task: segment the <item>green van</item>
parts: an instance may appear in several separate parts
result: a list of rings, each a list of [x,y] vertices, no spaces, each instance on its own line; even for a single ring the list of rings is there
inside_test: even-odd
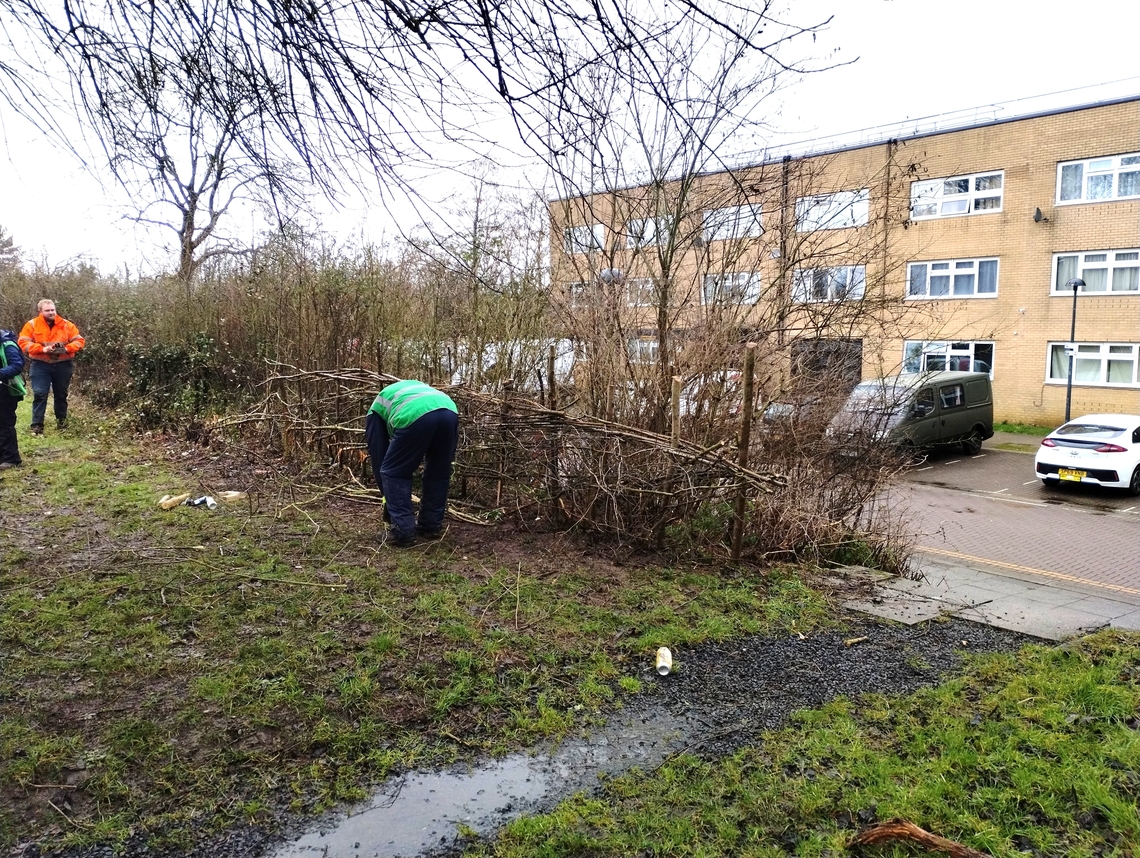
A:
[[[847,438],[858,448],[857,440],[886,440],[899,445],[917,448],[930,448],[959,443],[964,451],[971,454],[979,452],[984,440],[993,436],[993,399],[989,374],[982,372],[939,371],[935,372],[911,373],[860,382],[827,428],[827,437],[842,444]]]

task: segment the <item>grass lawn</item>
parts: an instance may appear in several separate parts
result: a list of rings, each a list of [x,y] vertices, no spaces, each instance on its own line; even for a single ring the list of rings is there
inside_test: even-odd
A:
[[[809,633],[839,622],[835,605],[798,570],[726,570],[619,557],[569,538],[458,524],[438,543],[401,551],[379,544],[377,507],[321,490],[330,473],[296,473],[239,446],[202,447],[165,437],[132,438],[113,418],[78,404],[68,431],[29,437],[21,408],[23,467],[0,478],[0,847],[33,840],[53,847],[120,842],[135,832],[174,847],[239,822],[271,824],[285,812],[309,812],[361,796],[388,772],[478,753],[495,753],[565,734],[639,689],[636,670],[664,640],[681,647],[753,633]],[[507,855],[717,855],[836,854],[861,810],[906,817],[1001,856],[1027,845],[1043,854],[1128,856],[1138,833],[1140,659],[1136,639],[1107,633],[1077,646],[1029,649],[1017,658],[978,659],[964,678],[906,700],[837,701],[727,761],[676,758],[657,771],[614,780],[605,796],[575,799],[548,816],[520,820],[493,844],[473,844],[473,851]],[[163,494],[216,494],[245,490],[246,500],[217,507],[158,507]]]

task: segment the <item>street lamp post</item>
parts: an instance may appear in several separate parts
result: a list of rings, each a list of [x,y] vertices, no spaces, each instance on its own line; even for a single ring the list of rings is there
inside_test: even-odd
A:
[[[1069,422],[1071,415],[1071,400],[1076,348],[1075,337],[1075,326],[1078,290],[1086,285],[1083,279],[1075,278],[1068,281],[1066,285],[1073,289],[1073,301],[1071,319],[1071,328],[1069,342],[1067,350],[1069,359],[1068,368],[1065,421]]]

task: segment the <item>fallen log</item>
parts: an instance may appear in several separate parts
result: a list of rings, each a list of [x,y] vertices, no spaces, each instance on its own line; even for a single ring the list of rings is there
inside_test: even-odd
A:
[[[896,818],[870,827],[861,832],[850,841],[849,848],[877,845],[894,840],[903,840],[915,843],[929,850],[942,852],[954,858],[993,858],[987,854],[931,833],[908,821]]]

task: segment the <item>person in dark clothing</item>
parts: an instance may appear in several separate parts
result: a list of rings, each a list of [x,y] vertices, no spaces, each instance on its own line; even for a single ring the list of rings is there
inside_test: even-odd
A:
[[[376,397],[366,417],[365,435],[376,483],[385,499],[384,519],[390,522],[390,540],[397,548],[413,545],[417,534],[432,540],[441,535],[454,458],[458,442],[458,410],[452,398],[420,381],[404,380],[385,387]],[[424,466],[418,523],[413,511],[411,495],[413,474],[422,462]]]
[[[17,335],[12,330],[0,329],[0,415],[0,472],[22,464],[19,450],[16,429],[16,419],[17,407],[23,396],[23,389],[21,376],[24,366],[23,354],[17,343]],[[19,383],[13,380],[20,378]]]

